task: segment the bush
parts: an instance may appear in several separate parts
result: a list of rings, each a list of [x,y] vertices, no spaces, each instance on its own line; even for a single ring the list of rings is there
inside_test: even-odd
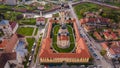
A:
[[[100,53],[103,57],[105,55],[107,51],[105,50],[101,50]]]

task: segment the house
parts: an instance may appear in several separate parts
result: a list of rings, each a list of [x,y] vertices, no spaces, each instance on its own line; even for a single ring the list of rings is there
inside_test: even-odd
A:
[[[45,18],[43,17],[40,17],[36,18],[36,25],[45,25]]]
[[[4,3],[8,5],[17,5],[17,0],[4,0]]]
[[[120,58],[120,41],[114,41],[112,42],[108,42],[102,43],[102,47],[107,51],[107,56],[110,58],[115,58],[113,59]]]
[[[114,40],[118,39],[117,35],[112,31],[107,31],[103,32],[103,34],[106,40]]]
[[[99,28],[108,26],[110,22],[110,19],[98,17],[99,18],[86,18],[80,19],[80,23],[84,28],[85,30],[89,32],[90,31],[96,29],[94,28]]]
[[[8,58],[8,59],[7,59],[4,61],[5,60],[0,60],[0,62],[4,62],[4,63],[5,64],[0,64],[0,66],[4,66],[2,68],[4,67],[7,62],[11,61],[13,63],[18,64],[22,64],[22,63],[25,59],[26,54],[27,56],[27,49],[24,47],[26,47],[26,43],[24,39],[24,37],[22,37],[22,38],[17,35],[18,34],[14,34],[9,38],[5,39],[1,39],[0,42],[0,56],[4,55],[8,55],[5,57]],[[11,58],[10,56],[10,60],[9,58],[9,54],[11,54],[12,57],[12,53],[13,54],[15,55],[13,57],[15,58]]]
[[[11,36],[11,35],[15,33],[18,27],[18,24],[15,22],[11,22],[7,20],[3,20],[1,21],[0,22],[0,27],[1,31],[4,35],[3,38],[10,38]]]
[[[95,37],[99,40],[103,40],[103,39],[98,32],[95,32],[93,33]]]

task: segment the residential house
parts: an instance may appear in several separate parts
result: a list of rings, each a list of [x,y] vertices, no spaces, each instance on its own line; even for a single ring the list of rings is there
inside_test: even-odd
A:
[[[103,32],[103,34],[106,40],[117,40],[118,38],[116,34],[112,31],[107,31]]]
[[[115,59],[120,58],[120,41],[114,41],[112,42],[108,42],[102,43],[102,47],[107,51],[107,56],[110,58],[114,58]]]
[[[25,49],[26,45],[26,43],[23,36],[23,38],[22,38],[17,35],[18,34],[14,34],[10,37],[12,38],[6,39],[1,40],[0,47],[0,51],[1,55],[0,56],[4,55],[5,53],[5,55],[10,54],[11,54],[15,53],[14,57],[16,58],[13,58],[16,65],[16,61],[17,63],[18,64],[22,64],[23,61],[25,61],[25,56],[26,56],[28,52],[27,53],[27,49]],[[1,60],[0,62],[4,62],[5,63],[13,59],[8,59],[5,61]],[[4,66],[3,67],[6,65],[4,63],[4,65],[0,64],[0,66]],[[6,58],[9,58],[9,56],[6,56]],[[12,60],[12,62],[13,62],[13,61]]]
[[[94,32],[93,34],[96,38],[98,40],[103,40],[103,39],[98,32]]]

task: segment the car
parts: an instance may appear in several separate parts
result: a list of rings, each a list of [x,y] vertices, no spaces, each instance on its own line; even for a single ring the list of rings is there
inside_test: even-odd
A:
[[[32,50],[32,54],[34,52],[36,45],[35,41],[33,45],[31,52]]]
[[[32,56],[29,56],[29,57],[28,61],[31,62],[32,60]]]
[[[97,60],[101,60],[100,59],[97,54],[93,53],[93,55]]]
[[[90,50],[91,52],[95,52],[94,51],[91,47]]]
[[[32,48],[34,48],[35,50],[36,45],[35,41]]]
[[[27,66],[28,68],[30,64],[30,63],[28,61]]]

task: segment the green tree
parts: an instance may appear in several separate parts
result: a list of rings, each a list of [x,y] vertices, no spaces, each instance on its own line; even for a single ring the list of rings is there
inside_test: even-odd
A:
[[[105,50],[101,50],[100,53],[103,57],[105,55],[107,51]]]

